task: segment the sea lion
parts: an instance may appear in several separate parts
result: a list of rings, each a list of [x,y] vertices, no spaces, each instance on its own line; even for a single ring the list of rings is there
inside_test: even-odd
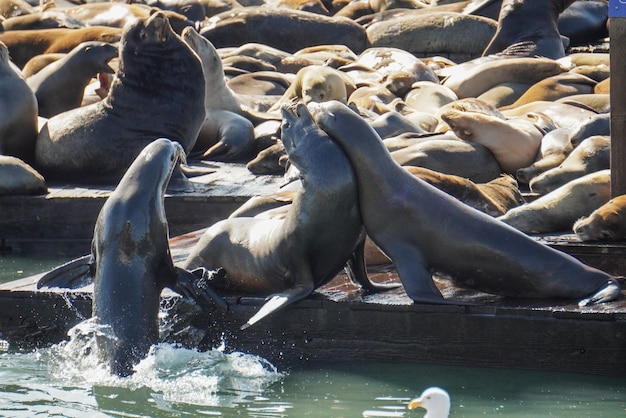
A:
[[[43,177],[30,166],[18,158],[10,156],[0,155],[0,196],[15,195],[41,195],[46,194],[48,190],[47,185]]]
[[[581,120],[584,120],[597,114],[597,113],[591,110],[565,103],[545,101],[536,101],[507,110],[501,112],[504,117],[508,118],[526,116],[530,114],[541,115],[545,115],[554,123],[555,127],[567,127],[578,126]]]
[[[94,76],[101,72],[113,74],[114,70],[108,65],[109,61],[118,54],[118,48],[105,42],[83,42],[62,58],[48,65],[36,74],[26,79],[28,84],[35,94],[38,102],[39,116],[49,118],[55,115],[80,106],[82,101],[85,88]]]
[[[103,26],[92,26],[83,28],[73,29],[61,28],[34,30],[24,30],[8,31],[0,34],[0,41],[4,42],[9,50],[12,61],[21,69],[32,57],[45,53],[51,53],[60,52],[67,53],[83,42],[90,41],[96,41],[110,43],[115,43],[120,41],[122,29]]]
[[[368,39],[371,47],[389,47],[398,48],[419,57],[437,54],[457,56],[462,56],[465,60],[478,57],[495,33],[496,27],[495,21],[478,16],[465,15],[461,13],[445,12],[414,13],[422,11],[418,10],[403,13],[387,20],[382,20],[369,24],[366,29]]]
[[[309,46],[334,44],[339,41],[357,54],[366,49],[367,41],[364,28],[353,21],[343,17],[330,17],[303,11],[284,9],[272,9],[264,7],[246,7],[218,14],[205,21],[199,33],[210,40],[216,48],[229,47],[235,47],[249,42],[261,43],[291,53],[295,52]]]
[[[438,113],[442,106],[458,100],[458,96],[449,88],[438,83],[426,81],[420,81],[412,84],[411,89],[404,97],[404,101],[407,106],[417,111],[424,112],[434,115]]]
[[[536,160],[529,166],[517,170],[516,175],[517,180],[522,183],[527,184],[535,177],[545,171],[560,165],[571,152],[573,148],[570,141],[570,136],[573,131],[571,128],[557,128],[547,133],[543,136],[538,154]]]
[[[8,48],[0,41],[0,110],[0,154],[14,156],[21,159],[30,164],[35,161],[35,144],[38,130],[37,105],[36,97],[27,84],[25,79],[16,66],[10,61]]]
[[[349,96],[357,88],[349,76],[333,68],[319,65],[311,65],[303,68],[297,72],[295,80],[291,84],[280,99],[270,109],[270,111],[278,111],[282,105],[297,99],[302,100],[305,104],[312,101],[319,102],[331,100],[338,100],[345,103]]]
[[[443,121],[447,123],[457,136],[465,141],[472,142],[485,146],[493,154],[503,171],[513,175],[518,169],[526,167],[533,163],[538,152],[544,132],[537,128],[535,120],[528,118],[516,118],[506,119],[477,112],[459,110],[452,106],[446,106],[440,115]]]
[[[254,126],[249,120],[238,114],[227,110],[217,109],[207,109],[205,119],[194,146],[190,154],[190,158],[194,159],[198,158],[206,160],[229,161],[241,161],[248,160],[251,156],[254,146]]]
[[[423,141],[391,153],[392,158],[399,164],[403,166],[418,166],[428,168],[442,173],[455,175],[467,178],[475,182],[487,182],[499,177],[502,171],[497,161],[491,152],[482,145],[463,141],[458,139],[435,139]]]
[[[512,104],[501,109],[514,108],[521,105],[537,101],[555,101],[564,97],[580,94],[589,94],[593,93],[596,81],[584,75],[570,72],[566,72],[554,76],[548,77],[534,84]]]
[[[464,205],[445,193],[411,175],[394,161],[373,129],[348,107],[338,102],[311,104],[315,120],[345,152],[355,172],[361,215],[367,234],[374,242],[393,262],[406,292],[417,303],[454,303],[444,299],[432,279],[433,272],[441,272],[462,285],[484,291],[508,296],[579,299],[579,305],[615,300],[620,294],[620,285],[613,277],[599,270],[585,265],[573,257],[542,244],[486,214]]]
[[[457,67],[453,68],[453,72],[443,80],[442,84],[452,90],[459,99],[479,96],[493,87],[506,82],[524,83],[530,85],[546,78],[567,71],[567,68],[557,61],[548,58],[538,57],[534,58],[522,57],[505,57],[497,59],[478,60],[461,64]]]
[[[282,140],[292,164],[301,172],[302,191],[295,196],[284,218],[230,218],[216,223],[205,232],[182,265],[186,268],[204,267],[211,268],[223,267],[226,272],[226,282],[212,284],[217,289],[228,288],[259,295],[266,295],[278,292],[245,324],[244,329],[279,308],[307,297],[318,287],[331,281],[350,259],[355,279],[369,289],[377,288],[367,278],[362,252],[364,239],[363,230],[358,208],[355,181],[350,165],[339,147],[315,125],[305,105],[300,103],[292,107],[282,107]]]
[[[120,47],[120,62],[118,70],[106,98],[100,102],[65,112],[51,118],[42,128],[37,139],[36,150],[37,166],[47,178],[84,182],[117,182],[141,149],[156,138],[165,136],[181,144],[187,153],[192,149],[205,116],[204,99],[205,84],[201,64],[197,56],[181,38],[175,34],[164,15],[159,12],[144,20],[140,19],[125,28]]]
[[[610,200],[610,170],[601,170],[575,179],[533,201],[512,209],[504,215],[496,218],[525,233],[536,234],[569,231],[576,220],[591,213],[591,212]]]
[[[530,0],[503,0],[498,19],[497,31],[483,52],[483,56],[501,52],[515,44],[522,43],[529,44],[533,47],[527,52],[527,56],[540,56],[555,59],[565,56],[565,49],[557,25],[558,16],[576,0],[551,0],[543,2],[538,2]]]
[[[545,194],[550,192],[572,180],[593,172],[610,168],[610,146],[611,140],[609,136],[596,135],[589,137],[576,146],[559,166],[552,168],[534,177],[529,183],[529,187],[534,193]]]
[[[524,203],[523,197],[518,188],[517,183],[513,177],[508,175],[503,175],[487,183],[475,183],[466,178],[437,172],[423,167],[405,166],[403,167],[412,174],[430,184],[454,197],[465,204],[492,216],[500,216],[506,213],[507,211]]]
[[[622,241],[626,240],[626,195],[620,195],[612,199],[594,211],[588,216],[580,219],[575,222],[573,226],[573,231],[580,240],[584,242],[591,241]]]
[[[595,135],[610,136],[610,122],[611,120],[610,113],[605,113],[603,114],[598,114],[582,120],[569,135],[569,140],[572,147],[577,147],[585,139]]]
[[[71,287],[83,285],[92,278],[94,283],[92,315],[98,324],[110,328],[111,336],[98,338],[98,346],[109,366],[111,372],[120,376],[127,376],[133,373],[133,367],[147,355],[150,347],[158,341],[159,331],[158,317],[161,293],[164,287],[168,287],[184,295],[192,297],[203,304],[212,305],[211,300],[224,304],[221,298],[202,282],[202,274],[197,275],[173,265],[168,242],[168,228],[164,204],[165,190],[175,167],[186,158],[181,145],[164,138],[160,138],[150,143],[141,151],[101,209],[95,225],[91,254],[64,265],[41,278],[37,287]],[[82,270],[84,277],[76,284],[77,277],[67,273]]]

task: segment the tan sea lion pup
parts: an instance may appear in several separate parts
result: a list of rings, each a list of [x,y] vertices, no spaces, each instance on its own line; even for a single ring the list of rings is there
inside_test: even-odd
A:
[[[626,241],[626,195],[621,195],[612,199],[597,209],[588,216],[580,219],[573,225],[573,231],[581,241]]]
[[[39,195],[46,194],[48,190],[44,178],[30,166],[18,158],[10,156],[0,155],[0,196],[11,195]]]
[[[332,100],[336,100],[346,103],[349,95],[357,88],[348,76],[340,71],[330,67],[315,65],[311,65],[298,71],[295,79],[278,102],[271,107],[269,111],[278,111],[282,105],[290,102],[295,99],[301,99],[304,103],[315,102],[322,102]]]
[[[571,181],[551,192],[531,202],[512,209],[498,219],[526,233],[536,234],[569,231],[576,220],[591,213],[610,199],[610,170],[601,170]]]
[[[533,119],[527,118],[516,118],[506,119],[481,113],[461,111],[449,106],[443,110],[440,116],[450,127],[458,137],[466,141],[481,144],[491,151],[504,172],[514,174],[518,169],[526,167],[533,163],[539,150],[544,133],[538,129]]]

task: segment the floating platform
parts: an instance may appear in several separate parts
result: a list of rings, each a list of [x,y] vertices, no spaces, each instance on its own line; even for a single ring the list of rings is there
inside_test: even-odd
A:
[[[626,377],[626,299],[581,309],[572,301],[505,298],[462,289],[442,280],[436,282],[445,297],[461,301],[467,305],[436,305],[414,304],[401,288],[378,294],[365,294],[341,273],[329,284],[319,289],[309,298],[297,303],[243,331],[239,329],[265,301],[261,298],[227,295],[228,311],[204,310],[167,290],[163,294],[162,304],[168,311],[167,341],[176,341],[188,346],[206,350],[224,344],[227,350],[237,350],[260,355],[281,367],[311,360],[328,362],[349,360],[429,363],[562,371]],[[96,217],[111,189],[52,188],[47,196],[0,197],[0,230],[4,251],[16,254],[39,254],[57,250],[80,255],[88,252]],[[65,340],[70,328],[91,315],[91,287],[74,290],[36,290],[38,275],[0,285],[0,338],[9,341],[11,347],[36,347]],[[171,237],[172,255],[176,261],[182,260],[199,237],[198,230],[226,217],[251,196],[274,192],[283,179],[279,176],[255,176],[246,172],[245,167],[229,165],[230,171],[218,170],[192,191],[167,193],[166,207]],[[626,243],[590,245],[579,242],[572,234],[535,237],[540,241],[571,254],[587,263],[619,276],[626,272]],[[370,277],[379,282],[399,281],[392,265],[370,266]]]

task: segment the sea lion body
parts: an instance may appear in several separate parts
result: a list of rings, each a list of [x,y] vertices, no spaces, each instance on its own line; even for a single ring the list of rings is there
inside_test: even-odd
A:
[[[163,288],[167,287],[203,302],[211,298],[223,302],[209,287],[199,288],[200,278],[185,270],[175,267],[170,254],[168,228],[164,204],[165,191],[173,171],[180,161],[185,161],[185,154],[180,144],[161,138],[150,143],[140,152],[103,206],[98,216],[94,230],[91,255],[80,258],[56,269],[39,280],[38,287],[71,287],[79,276],[73,277],[69,272],[85,270],[82,285],[92,279],[94,283],[92,313],[95,323],[107,328],[97,336],[97,347],[112,373],[121,376],[127,376],[133,373],[133,367],[146,356],[151,346],[158,342],[160,298]]]
[[[582,241],[622,241],[626,240],[626,195],[621,195],[612,199],[597,209],[588,216],[580,219],[574,223],[573,230],[577,237]]]
[[[524,234],[483,213],[469,207],[411,175],[393,160],[374,131],[351,110],[335,101],[316,105],[315,120],[343,149],[355,170],[362,219],[368,235],[385,254],[391,258],[407,293],[415,302],[438,303],[446,302],[432,280],[432,271],[442,272],[464,285],[481,290],[511,296],[581,299],[581,305],[618,298],[621,286],[610,275],[585,265],[572,257],[535,241]]]
[[[27,84],[25,79],[16,66],[10,61],[8,48],[0,41],[0,154],[14,156],[21,159],[30,164],[35,161],[35,144],[37,136],[38,126],[37,112],[38,108],[36,97]]]
[[[294,302],[308,296],[316,288],[330,281],[346,264],[355,252],[363,243],[363,230],[357,203],[356,189],[352,169],[338,146],[316,127],[304,104],[300,104],[294,109],[283,108],[282,140],[292,163],[301,173],[302,191],[297,194],[284,217],[264,219],[254,218],[231,218],[216,223],[206,231],[183,264],[185,268],[203,267],[208,268],[224,267],[228,282],[213,284],[217,288],[223,287],[260,295],[282,292],[271,299],[247,325],[253,323],[270,312],[285,304]],[[362,256],[356,264],[357,276],[367,280]]]
[[[42,128],[37,139],[36,150],[37,163],[45,175],[62,180],[104,182],[117,182],[132,161],[145,146],[157,138],[165,136],[181,144],[187,153],[192,149],[205,116],[204,103],[204,80],[201,64],[194,52],[172,30],[166,18],[160,13],[155,13],[149,19],[136,21],[125,29],[120,49],[120,65],[106,98],[100,102],[65,112],[51,118]]]
[[[50,64],[36,74],[28,78],[27,82],[37,97],[39,112],[39,116],[49,118],[55,115],[80,106],[83,98],[83,93],[90,80],[100,72],[113,73],[113,69],[106,64],[118,53],[117,47],[107,43],[97,42],[86,42],[79,45],[62,58]]]
[[[569,231],[576,220],[589,214],[610,200],[610,175],[609,170],[601,170],[573,180],[533,201],[512,209],[498,219],[521,231],[532,234],[543,233],[551,233]]]

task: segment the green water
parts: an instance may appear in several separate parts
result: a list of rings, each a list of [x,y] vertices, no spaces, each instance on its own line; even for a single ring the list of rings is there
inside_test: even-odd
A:
[[[13,351],[0,352],[0,416],[13,417],[200,417],[204,416],[241,417],[422,417],[424,410],[406,411],[406,404],[428,386],[441,386],[449,392],[452,400],[451,417],[501,416],[506,417],[626,417],[626,379],[574,374],[415,364],[331,362],[324,364],[304,362],[288,370],[278,370],[261,358],[240,353],[228,353],[228,347],[219,347],[205,353],[165,344],[155,346],[153,352],[140,364],[132,377],[122,379],[109,375],[87,349],[88,343],[79,338],[68,338],[67,342],[29,352]],[[59,264],[59,260],[0,257],[0,281],[11,280],[40,272]]]

